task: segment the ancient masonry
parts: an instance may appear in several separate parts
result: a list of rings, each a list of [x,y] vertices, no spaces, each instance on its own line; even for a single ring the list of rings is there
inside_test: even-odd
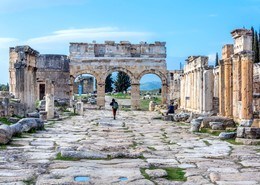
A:
[[[237,29],[232,32],[233,40],[234,38],[235,44],[233,45],[227,45],[223,46],[222,53],[222,60],[220,61],[219,80],[219,99],[220,107],[219,114],[226,117],[232,118],[238,121],[251,121],[253,117],[253,62],[252,58],[253,54],[252,49],[252,35],[251,31],[243,29]]]
[[[213,112],[213,104],[214,86],[214,82],[213,67],[208,66],[208,57],[204,56],[191,56],[187,59],[187,63],[184,67],[184,71],[183,76],[181,80],[181,95],[180,108],[191,111],[197,113],[209,113]]]
[[[170,100],[172,100],[176,103],[179,104],[180,96],[181,76],[183,73],[183,71],[181,70],[170,70],[169,73],[169,83],[170,81],[169,92]]]
[[[10,78],[10,90],[21,102],[26,103],[27,111],[31,111],[34,109],[36,100],[41,100],[44,96],[53,95],[53,99],[70,99],[77,90],[74,84],[76,78],[83,74],[91,74],[96,78],[97,84],[97,104],[102,108],[105,104],[105,80],[107,76],[113,72],[120,71],[124,72],[131,78],[131,90],[132,108],[139,109],[140,93],[140,79],[146,74],[154,74],[159,76],[162,81],[162,102],[167,103],[169,99],[168,94],[168,73],[166,65],[166,51],[165,42],[157,42],[150,44],[143,42],[139,44],[132,44],[126,41],[118,43],[111,41],[107,41],[103,44],[89,43],[70,43],[70,56],[62,55],[42,55],[28,46],[19,46],[10,48],[10,62],[9,66]],[[88,81],[84,85],[88,87],[93,86],[93,80],[89,79],[80,79]]]

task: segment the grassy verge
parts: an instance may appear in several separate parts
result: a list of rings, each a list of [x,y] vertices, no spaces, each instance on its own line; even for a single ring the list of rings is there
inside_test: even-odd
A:
[[[235,139],[225,139],[227,140],[223,140],[229,142],[230,144],[237,145],[242,145],[244,144],[240,142],[236,142]]]
[[[141,100],[140,103],[140,109],[144,111],[148,111],[149,109],[149,105],[150,101],[152,101],[157,104],[161,104],[161,98],[157,97],[156,98],[150,99]]]
[[[9,125],[13,124],[9,121],[8,122],[8,118],[2,117],[0,118],[0,122],[4,123],[3,124]]]
[[[118,94],[109,95],[112,97],[118,99],[131,99],[131,96],[128,94],[120,93],[116,93]]]
[[[55,160],[59,160],[68,161],[77,161],[80,159],[76,159],[71,157],[63,157],[60,152],[56,155],[56,156]]]
[[[224,131],[217,131],[206,128],[203,128],[199,131],[202,133],[207,133],[215,136],[219,136],[220,133]]]

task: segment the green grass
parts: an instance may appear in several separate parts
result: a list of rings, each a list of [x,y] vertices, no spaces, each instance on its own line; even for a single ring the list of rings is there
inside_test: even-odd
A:
[[[68,161],[77,161],[80,159],[76,159],[71,157],[63,157],[60,152],[56,155],[56,156],[55,160],[59,160]]]
[[[202,133],[207,133],[215,136],[219,136],[219,134],[223,131],[215,131],[207,128],[203,128],[199,131]]]
[[[13,123],[9,121],[8,122],[8,118],[2,117],[1,119],[0,117],[0,122],[4,123],[2,124],[10,125]]]
[[[118,93],[116,94],[110,96],[117,99],[131,99],[131,96],[128,94],[120,93]]]
[[[138,145],[138,143],[134,141],[131,143],[133,144],[128,147],[133,148],[135,149]]]
[[[150,180],[151,180],[151,178],[145,171],[146,169],[153,170],[158,169],[162,169],[166,171],[167,172],[167,176],[165,177],[167,180],[174,181],[185,181],[188,179],[185,177],[185,173],[182,168],[170,168],[172,167],[164,168],[159,168],[152,166],[149,168],[140,168],[140,171],[144,178]]]
[[[161,104],[161,97],[155,97],[155,98],[148,100],[150,99],[141,100],[140,103],[140,109],[144,111],[148,111],[149,109],[149,105],[150,101],[152,101],[156,103],[157,104]]]
[[[211,145],[208,141],[204,140],[203,141],[207,146],[211,146],[212,144]]]
[[[229,142],[230,144],[237,145],[242,145],[244,144],[240,142],[236,142],[235,139],[226,139],[225,141]]]
[[[7,146],[3,144],[0,144],[0,150],[4,150],[7,149]]]
[[[23,180],[23,183],[27,185],[32,185],[36,183],[36,179],[33,177],[27,180]]]
[[[80,114],[71,112],[70,111],[69,116],[78,116]]]
[[[147,148],[153,151],[155,151],[157,150],[153,147],[149,147],[149,145]]]

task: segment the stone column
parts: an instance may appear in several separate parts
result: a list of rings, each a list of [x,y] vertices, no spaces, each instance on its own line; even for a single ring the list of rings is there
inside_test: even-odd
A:
[[[225,71],[224,69],[225,77],[225,91],[224,95],[225,99],[225,116],[228,117],[232,118],[232,109],[233,105],[232,100],[232,94],[233,90],[232,85],[232,63],[231,58],[224,60]]]
[[[70,85],[69,83],[70,93],[69,91],[70,95],[70,107],[73,107],[74,95],[74,83],[75,79],[72,75],[70,78]]]
[[[253,116],[253,64],[252,53],[250,52],[242,54],[241,55],[241,78],[242,76],[241,83],[241,92],[242,102],[241,119],[244,120],[251,120]]]
[[[140,107],[140,84],[138,83],[134,83],[136,84],[131,84],[131,108],[134,110],[138,110]]]
[[[50,79],[46,79],[46,97],[45,95],[46,105],[45,110],[47,113],[47,119],[53,119],[54,117],[54,110],[55,112],[54,107],[54,86],[53,82]]]
[[[235,119],[239,118],[239,112],[238,105],[239,101],[242,101],[239,98],[239,94],[241,90],[241,88],[239,84],[240,72],[240,59],[239,55],[235,55],[232,57],[233,63],[233,116]]]
[[[205,70],[203,74],[203,106],[203,113],[208,113],[213,111],[213,98],[214,90],[213,92],[214,86],[214,79],[213,70],[211,69],[209,70]]]
[[[162,84],[162,89],[161,93],[162,97],[162,104],[167,104],[168,102],[168,97],[167,99],[168,95],[168,85],[166,84]]]
[[[224,65],[224,61],[222,60],[220,60],[219,73],[219,115],[221,116],[225,116],[225,81],[224,76],[225,78],[224,68],[225,70]]]
[[[204,81],[203,74],[204,70],[202,69],[201,68],[199,75],[199,80],[200,78],[199,83],[199,98],[198,96],[199,102],[199,107],[200,107],[199,109],[199,113],[202,113],[203,111],[203,88],[204,90],[203,81]]]
[[[101,109],[101,107],[105,107],[105,83],[98,83],[97,86],[97,104]]]

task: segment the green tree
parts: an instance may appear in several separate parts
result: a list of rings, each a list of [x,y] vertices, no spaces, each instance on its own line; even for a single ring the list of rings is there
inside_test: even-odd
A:
[[[114,82],[115,88],[117,92],[122,92],[127,91],[127,90],[131,85],[131,81],[128,75],[123,72],[118,72],[116,81]]]
[[[215,63],[215,67],[219,66],[219,60],[218,53],[216,53]]]
[[[114,82],[112,78],[112,74],[109,74],[106,79],[105,84],[105,92],[107,93],[108,92],[112,92],[113,91],[113,87],[112,86]]]

